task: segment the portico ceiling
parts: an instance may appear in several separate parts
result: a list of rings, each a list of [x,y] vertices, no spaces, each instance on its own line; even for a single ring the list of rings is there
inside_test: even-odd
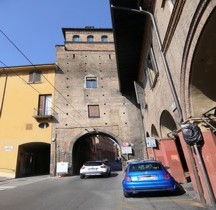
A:
[[[136,81],[137,79],[139,69],[144,31],[146,23],[146,16],[141,14],[137,12],[122,10],[120,7],[139,10],[139,0],[111,0],[111,12],[115,45],[117,61],[117,65],[118,73],[120,84],[120,91],[124,94],[130,92],[134,90],[133,81]]]

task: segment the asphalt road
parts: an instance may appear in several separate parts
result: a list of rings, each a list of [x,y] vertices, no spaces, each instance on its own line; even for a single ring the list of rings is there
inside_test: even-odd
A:
[[[61,177],[54,177],[44,176],[16,179],[0,182],[0,210],[172,210],[190,210],[209,209],[200,203],[184,193],[182,191],[174,195],[170,194],[143,194],[135,196],[131,198],[124,198],[122,193],[121,182],[123,176],[123,172],[113,172],[111,177],[105,178],[96,177],[81,180],[78,176],[59,178]]]

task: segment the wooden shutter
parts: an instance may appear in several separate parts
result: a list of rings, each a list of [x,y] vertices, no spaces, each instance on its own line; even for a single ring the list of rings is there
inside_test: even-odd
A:
[[[40,95],[39,98],[38,114],[39,115],[44,115],[45,109],[45,102],[46,96],[44,95]]]
[[[91,118],[95,118],[93,117],[97,118],[95,117],[100,117],[99,105],[88,105],[88,116]]]

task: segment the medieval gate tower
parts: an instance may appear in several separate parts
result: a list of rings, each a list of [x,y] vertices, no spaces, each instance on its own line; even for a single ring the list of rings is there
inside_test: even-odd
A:
[[[55,104],[58,114],[56,121],[53,125],[53,140],[51,148],[51,174],[56,174],[56,162],[68,162],[69,174],[77,174],[83,162],[90,159],[105,158],[111,159],[114,157],[110,153],[110,148],[113,147],[114,155],[121,154],[121,147],[123,143],[129,143],[132,147],[132,154],[125,158],[143,158],[143,134],[141,122],[141,115],[134,99],[123,96],[119,90],[118,74],[117,69],[112,29],[102,28],[87,27],[85,28],[62,28],[65,41],[63,45],[56,46],[56,63],[58,67],[55,80]],[[97,144],[103,141],[104,148],[98,149]]]

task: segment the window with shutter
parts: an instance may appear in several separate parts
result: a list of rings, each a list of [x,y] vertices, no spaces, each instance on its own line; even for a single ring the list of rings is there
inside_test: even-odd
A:
[[[41,82],[41,72],[39,71],[31,71],[29,74],[29,83],[37,83]]]
[[[158,77],[159,73],[156,62],[154,55],[153,49],[151,47],[146,63],[147,64],[146,73],[147,73],[151,88],[154,88],[155,85]]]
[[[99,105],[88,105],[88,117],[91,118],[99,118],[100,116]]]
[[[48,116],[52,114],[52,96],[50,95],[39,95],[39,102],[38,111],[38,115],[43,116]]]

